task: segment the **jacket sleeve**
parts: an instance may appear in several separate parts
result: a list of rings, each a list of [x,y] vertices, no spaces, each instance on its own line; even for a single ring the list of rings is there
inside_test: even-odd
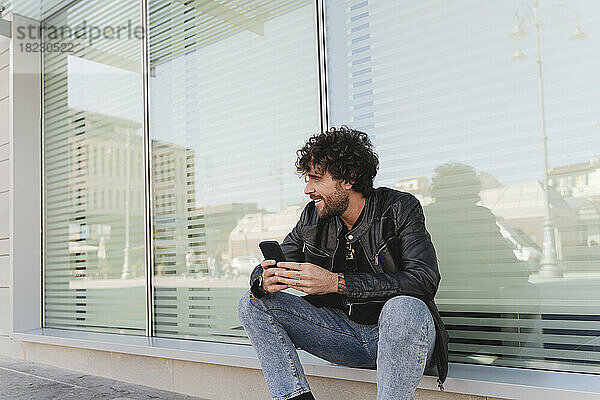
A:
[[[303,262],[304,260],[303,246],[304,244],[300,234],[302,224],[306,211],[305,207],[297,224],[285,238],[281,244],[281,247],[287,261]],[[250,275],[250,288],[252,293],[255,297],[260,298],[268,294],[258,286],[258,280],[263,271],[261,266],[257,265]]]
[[[397,272],[372,274],[364,273],[346,273],[345,278],[347,289],[347,301],[359,300],[384,299],[399,295],[407,295],[419,298],[425,301],[431,300],[436,294],[440,279],[435,250],[430,236],[425,227],[425,220],[422,208],[417,199],[411,196],[411,201],[404,207],[400,207],[396,219],[398,223],[397,227],[396,244],[399,253],[396,257]]]

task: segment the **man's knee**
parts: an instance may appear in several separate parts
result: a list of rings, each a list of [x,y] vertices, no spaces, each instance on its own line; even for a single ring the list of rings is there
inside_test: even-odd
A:
[[[276,307],[280,304],[285,303],[284,294],[279,292],[270,294],[264,297],[258,298],[248,291],[241,298],[238,303],[238,315],[241,321],[255,313],[260,311],[265,312],[272,307]]]
[[[379,323],[380,331],[392,330],[397,334],[404,330],[407,333],[416,329],[420,329],[423,325],[433,321],[426,304],[421,300],[417,298],[409,296],[396,296],[387,301],[384,305],[379,318]]]

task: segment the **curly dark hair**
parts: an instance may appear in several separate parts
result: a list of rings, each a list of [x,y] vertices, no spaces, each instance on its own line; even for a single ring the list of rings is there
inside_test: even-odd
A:
[[[339,128],[332,128],[326,132],[317,134],[310,137],[302,148],[297,151],[296,170],[302,177],[313,168],[320,173],[329,172],[335,180],[353,182],[352,189],[368,197],[373,191],[373,181],[379,167],[378,155],[373,151],[371,142],[366,133],[352,129],[344,125]]]

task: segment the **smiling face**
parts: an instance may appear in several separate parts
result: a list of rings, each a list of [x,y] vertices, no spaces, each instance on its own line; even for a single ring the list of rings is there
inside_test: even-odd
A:
[[[328,218],[336,215],[341,216],[348,208],[350,200],[349,192],[342,186],[341,182],[334,180],[330,173],[326,171],[323,172],[317,171],[313,167],[305,176],[306,186],[304,191],[315,203],[317,210],[317,215],[321,218]]]

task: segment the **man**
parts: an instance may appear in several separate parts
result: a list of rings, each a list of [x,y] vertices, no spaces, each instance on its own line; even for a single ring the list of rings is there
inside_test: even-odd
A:
[[[379,162],[367,134],[343,126],[311,137],[298,153],[296,169],[306,180],[305,192],[312,200],[304,209],[297,224],[281,244],[287,261],[276,264],[273,260],[264,260],[250,276],[251,291],[239,301],[238,311],[240,319],[257,353],[272,398],[277,400],[300,399],[314,399],[296,351],[297,347],[326,360],[351,367],[377,368],[377,399],[412,399],[420,378],[426,369],[437,367],[440,388],[447,374],[447,335],[433,300],[440,280],[434,247],[426,230],[421,206],[413,195],[386,188],[372,188]],[[307,294],[303,298],[280,291],[292,287]]]

